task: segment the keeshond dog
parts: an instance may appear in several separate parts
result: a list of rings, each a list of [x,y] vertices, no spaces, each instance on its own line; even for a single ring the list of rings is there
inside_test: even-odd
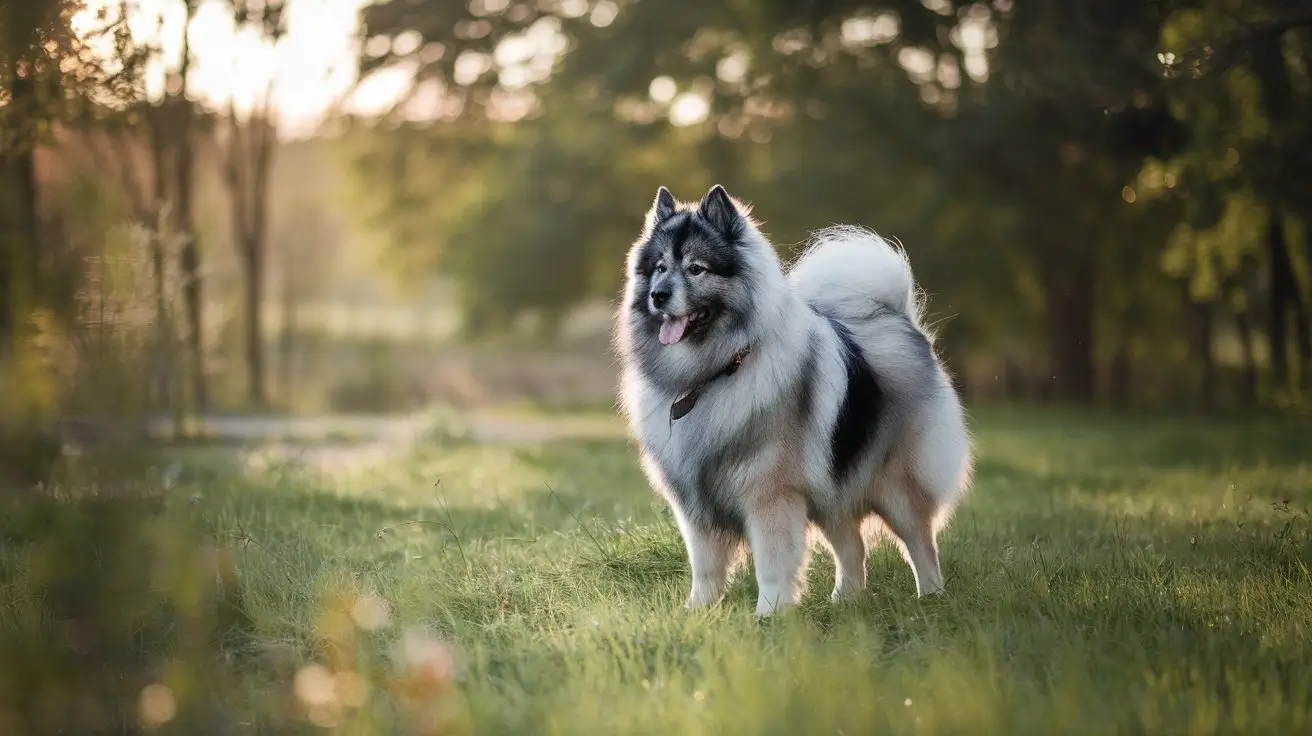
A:
[[[971,445],[960,400],[934,351],[906,255],[874,233],[852,226],[817,231],[802,255],[787,270],[747,209],[717,184],[696,204],[680,203],[662,186],[627,257],[627,284],[617,320],[616,346],[622,360],[621,406],[640,448],[642,465],[652,485],[671,505],[690,558],[692,585],[687,607],[717,604],[749,546],[758,583],[757,616],[771,615],[796,603],[803,594],[812,539],[823,540],[836,561],[834,601],[857,594],[865,588],[868,544],[891,534],[913,572],[920,597],[944,590],[936,538],[971,479]]]

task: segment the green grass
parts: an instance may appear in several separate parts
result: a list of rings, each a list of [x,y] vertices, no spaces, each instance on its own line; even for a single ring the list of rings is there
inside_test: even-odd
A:
[[[689,582],[684,549],[666,509],[651,496],[623,437],[530,444],[434,443],[355,474],[328,474],[296,465],[248,463],[239,470],[212,452],[190,455],[170,506],[216,541],[229,570],[228,604],[242,613],[212,648],[230,675],[217,707],[239,731],[313,731],[306,719],[338,724],[344,733],[445,732],[417,725],[419,703],[447,707],[449,731],[471,733],[1181,733],[1297,733],[1312,730],[1312,573],[1312,430],[1271,420],[1208,426],[1197,421],[990,410],[975,417],[979,456],[975,487],[941,540],[948,595],[918,602],[911,573],[892,548],[876,549],[869,561],[869,592],[851,605],[829,604],[833,567],[827,554],[814,555],[808,596],[794,614],[761,623],[752,619],[755,581],[742,574],[720,607],[696,614],[680,610]],[[451,683],[440,673],[425,681],[395,653],[425,640],[445,642],[456,659]],[[346,675],[336,692],[369,692],[357,709],[328,698],[316,711],[297,696],[314,690],[315,663]],[[0,585],[18,591],[37,541],[28,537],[6,547]],[[347,613],[366,614],[360,596],[387,609],[387,624],[366,632]],[[2,621],[15,626],[36,604],[8,603]],[[408,702],[399,688],[427,682],[432,691]],[[173,644],[140,645],[158,659]]]

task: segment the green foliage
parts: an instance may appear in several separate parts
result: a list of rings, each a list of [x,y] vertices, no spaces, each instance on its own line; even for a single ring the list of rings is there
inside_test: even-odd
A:
[[[50,187],[46,194],[49,208],[59,215],[58,251],[49,261],[47,292],[51,306],[30,311],[9,350],[0,350],[0,438],[6,449],[0,453],[0,470],[21,486],[43,481],[58,464],[63,420],[72,419],[100,424],[95,434],[140,435],[160,379],[167,379],[165,353],[171,346],[171,336],[159,328],[154,300],[157,281],[140,232],[128,226],[127,209],[102,182],[84,171],[70,171],[62,185]]]
[[[125,21],[104,16],[81,36],[74,34],[70,18],[83,4],[64,0],[34,0],[0,5],[0,397],[0,473],[22,485],[44,478],[52,467],[59,446],[51,425],[60,412],[73,408],[114,410],[135,395],[114,393],[110,376],[129,363],[116,313],[109,322],[91,317],[88,301],[100,298],[101,318],[106,299],[116,304],[123,278],[108,278],[108,271],[118,271],[116,256],[134,256],[115,230],[121,213],[102,185],[74,177],[62,188],[43,192],[39,186],[36,150],[54,140],[56,131],[92,125],[109,126],[126,118],[121,108],[138,96],[142,51],[131,43]],[[97,396],[86,401],[88,360],[101,361]]]
[[[426,146],[443,154],[405,158],[406,177],[378,165],[364,175],[379,195],[379,221],[435,257],[422,262],[460,280],[471,329],[505,329],[522,312],[559,313],[583,300],[614,296],[623,249],[636,232],[655,183],[691,197],[718,181],[750,201],[785,251],[812,229],[835,221],[864,222],[904,241],[940,315],[945,352],[996,367],[1006,353],[1026,354],[1041,391],[1081,400],[1093,397],[1109,356],[1195,329],[1194,305],[1265,300],[1258,269],[1284,267],[1255,256],[1249,220],[1242,239],[1219,230],[1226,202],[1252,201],[1284,212],[1295,226],[1312,218],[1306,191],[1312,96],[1305,18],[1277,0],[1206,0],[1169,4],[1051,0],[1035,2],[704,2],[416,3],[394,0],[367,9],[364,74],[404,62],[441,85],[453,102],[445,119],[374,139],[372,158],[392,160]],[[1149,362],[1211,363],[1211,336],[1183,356],[1144,355]],[[671,125],[693,94],[706,103],[706,117],[683,128]],[[556,33],[568,40],[562,55],[528,43]]]
[[[5,665],[0,670],[0,722],[8,733],[69,732],[85,733],[131,732],[177,719],[176,727],[211,734],[234,722],[216,706],[236,687],[231,665],[241,646],[244,617],[230,552],[220,552],[197,524],[198,517],[182,498],[161,498],[152,489],[115,484],[122,496],[62,499],[45,496],[6,500],[0,532],[0,585],[6,590],[6,603],[0,614],[0,647]],[[51,486],[57,492],[84,487],[91,477]]]

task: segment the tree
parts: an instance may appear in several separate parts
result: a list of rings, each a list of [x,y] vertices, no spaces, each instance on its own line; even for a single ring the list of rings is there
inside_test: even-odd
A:
[[[192,62],[190,44],[191,25],[198,3],[194,0],[185,0],[180,53],[176,66],[166,66],[165,94],[161,100],[147,100],[143,89],[125,90],[113,125],[82,125],[82,139],[100,173],[115,180],[129,216],[143,232],[152,265],[157,326],[160,333],[159,355],[164,391],[178,429],[187,407],[187,389],[173,384],[174,368],[188,379],[191,407],[202,410],[209,404],[203,340],[203,286],[200,254],[193,214],[196,138],[207,130],[208,120],[190,98],[189,81]],[[163,53],[163,38],[137,38],[127,28],[131,13],[143,11],[142,5],[124,1],[118,5],[110,26],[98,34],[112,33],[116,46],[115,58],[126,60],[125,69],[144,69],[148,63],[173,64]],[[181,320],[173,314],[172,286],[165,275],[177,273],[182,299]],[[179,332],[185,350],[175,354],[173,345]]]
[[[264,339],[262,314],[267,265],[268,187],[277,140],[277,124],[274,98],[275,76],[270,74],[261,92],[257,93],[251,109],[244,117],[238,113],[235,95],[229,102],[226,127],[225,178],[230,197],[234,241],[242,267],[244,280],[245,346],[248,377],[248,399],[254,407],[264,407],[267,403]],[[232,6],[235,25],[240,29],[253,29],[274,46],[285,31],[282,2],[233,0]]]
[[[88,24],[79,37],[70,24],[81,4],[72,0],[35,0],[0,5],[0,231],[5,235],[0,247],[0,281],[6,296],[0,303],[0,336],[6,345],[0,351],[12,349],[12,340],[19,337],[29,311],[57,306],[75,284],[59,283],[66,270],[43,217],[36,163],[37,148],[51,142],[56,131],[70,127],[122,126],[129,122],[122,111],[140,98],[143,51],[132,42],[123,15],[104,14]],[[90,42],[109,41],[94,51]]]
[[[200,250],[193,212],[194,200],[194,159],[196,107],[189,90],[192,59],[191,40],[192,27],[199,0],[182,0],[185,8],[180,66],[169,74],[168,94],[163,104],[176,110],[175,116],[176,136],[173,141],[173,197],[171,211],[174,218],[172,229],[180,239],[179,259],[182,273],[184,310],[186,317],[193,404],[199,411],[208,408],[209,396],[204,354],[203,287]]]
[[[366,9],[363,73],[406,63],[416,69],[416,80],[451,103],[442,122],[405,125],[404,145],[387,138],[376,161],[402,150],[456,149],[473,136],[475,149],[435,158],[399,157],[405,176],[373,169],[387,221],[436,245],[434,264],[458,276],[472,298],[508,312],[554,310],[614,285],[590,276],[616,264],[623,226],[594,228],[628,207],[629,185],[679,177],[700,188],[719,180],[756,203],[783,248],[816,226],[839,220],[872,223],[906,241],[918,271],[952,319],[940,332],[950,352],[1013,364],[1028,375],[1036,394],[1085,403],[1101,395],[1130,402],[1131,374],[1159,373],[1165,390],[1191,385],[1210,396],[1215,386],[1213,297],[1179,286],[1181,259],[1171,255],[1182,219],[1197,228],[1214,191],[1237,192],[1193,172],[1228,167],[1265,201],[1281,191],[1284,232],[1301,218],[1296,141],[1305,140],[1306,41],[1290,31],[1307,12],[1281,0],[1203,0],[1167,4],[1120,0],[1049,0],[962,2],[948,0],[693,2],[438,3],[391,0]],[[1247,57],[1216,40],[1232,30],[1252,48],[1282,48],[1280,65],[1268,58],[1266,99],[1293,95],[1279,135],[1244,144],[1239,169],[1225,163],[1232,147],[1223,130],[1240,118],[1202,112],[1234,91],[1205,77],[1177,80],[1163,73],[1189,40],[1245,65]],[[1277,262],[1273,245],[1260,260],[1276,263],[1269,313],[1305,320],[1296,295],[1297,261]],[[1225,304],[1255,294],[1241,268],[1225,279]],[[560,38],[561,56],[532,57],[525,39]],[[444,171],[469,171],[477,186],[441,181]],[[1235,106],[1234,115],[1252,115],[1250,104]]]
[[[1308,314],[1312,293],[1299,284],[1297,262],[1312,253],[1312,249],[1294,247],[1290,236],[1312,222],[1312,200],[1301,183],[1312,175],[1312,94],[1308,89],[1312,59],[1305,29],[1312,27],[1312,15],[1299,5],[1278,0],[1249,0],[1237,3],[1199,2],[1178,11],[1164,32],[1162,58],[1181,83],[1173,96],[1195,133],[1195,143],[1174,162],[1186,186],[1179,188],[1193,195],[1171,251],[1181,272],[1192,279],[1197,299],[1217,300],[1234,315],[1244,345],[1246,393],[1257,393],[1252,343],[1258,325],[1265,325],[1272,388],[1278,393],[1288,390],[1292,369],[1288,348],[1292,336],[1298,359],[1298,373],[1305,388],[1312,385],[1312,327]],[[1265,319],[1259,318],[1258,302],[1265,299]],[[1252,275],[1255,271],[1266,273],[1260,284]]]
[[[0,110],[0,209],[0,231],[6,235],[0,255],[0,282],[8,292],[0,309],[0,339],[4,339],[6,353],[26,311],[43,300],[44,280],[40,267],[40,240],[35,155],[37,142],[59,112],[58,94],[62,76],[58,68],[59,58],[67,53],[70,33],[65,21],[66,5],[58,0],[39,0],[29,3],[7,3],[0,8],[0,28],[3,32],[0,49],[0,91],[6,104]],[[58,49],[53,56],[46,50],[48,43]]]
[[[59,448],[53,425],[75,391],[72,376],[90,364],[90,352],[83,349],[96,338],[86,326],[85,294],[97,292],[103,273],[92,273],[93,259],[108,250],[106,244],[73,237],[76,215],[85,221],[113,214],[100,197],[83,197],[74,210],[49,183],[49,147],[70,130],[121,126],[131,122],[123,111],[141,96],[141,56],[131,44],[123,18],[107,14],[92,19],[76,34],[71,21],[80,3],[60,0],[35,0],[31,2],[0,4],[0,448],[0,476],[31,481],[43,479]],[[124,408],[111,400],[100,405],[110,411]],[[72,194],[100,193],[85,188]]]

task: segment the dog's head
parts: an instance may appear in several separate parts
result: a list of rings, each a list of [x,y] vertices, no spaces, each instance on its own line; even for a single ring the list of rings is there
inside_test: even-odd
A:
[[[748,316],[752,294],[751,262],[755,231],[743,209],[717,184],[694,206],[679,204],[665,187],[661,187],[648,214],[643,234],[631,251],[628,262],[628,305],[632,330],[656,337],[657,344],[666,348],[703,346],[743,326]]]
[[[685,390],[718,374],[745,349],[753,349],[770,331],[781,329],[795,303],[777,254],[746,209],[717,184],[696,204],[680,204],[665,187],[659,189],[641,234],[628,253],[625,298],[617,324],[617,347],[629,365],[638,369],[647,382],[671,391]]]

